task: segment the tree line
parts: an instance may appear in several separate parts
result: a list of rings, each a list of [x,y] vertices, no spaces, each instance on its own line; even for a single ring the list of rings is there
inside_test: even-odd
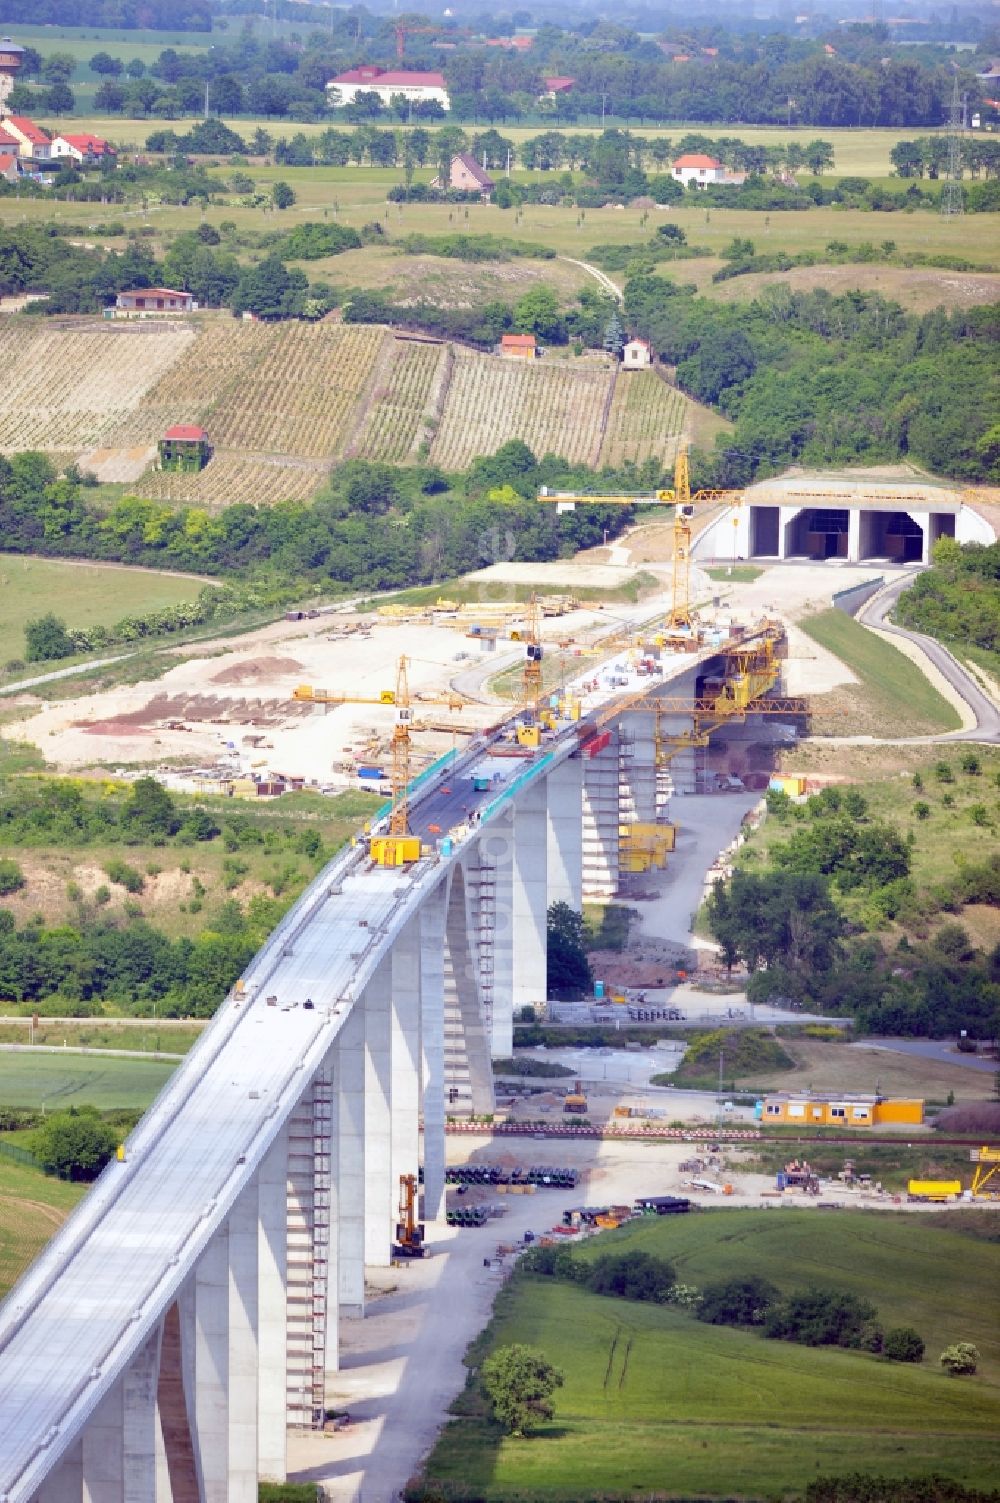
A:
[[[459,32],[445,56],[418,33],[409,37],[408,68],[443,69],[455,118],[491,122],[549,116],[561,125],[586,120],[730,122],[844,126],[937,126],[946,115],[954,75],[944,53],[899,53],[884,27],[837,27],[829,36],[743,35],[725,27],[685,28],[682,42],[672,43],[612,22],[567,17],[568,24],[538,26],[529,49],[488,46]],[[207,89],[212,108],[222,114],[316,120],[329,113],[327,84],[336,74],[364,62],[398,67],[392,22],[354,7],[301,38],[257,35],[251,23],[219,36],[213,47],[186,51],[165,47],[147,71],[127,63],[122,70],[105,50],[95,51],[90,68],[102,78],[95,103],[100,111],[172,118],[202,110]],[[369,90],[335,112],[351,121],[397,115],[402,119],[441,118],[441,104],[395,99],[386,106]],[[989,110],[974,72],[963,70],[961,80],[975,107]],[[549,100],[546,75],[572,76],[573,87]],[[30,110],[35,92],[19,82],[13,107]],[[510,19],[478,17],[510,35]]]
[[[314,502],[287,502],[268,507],[240,503],[213,512],[125,496],[106,510],[90,501],[87,487],[62,477],[49,457],[31,452],[0,458],[0,526],[7,551],[100,559],[244,576],[263,591],[272,584],[293,584],[299,595],[346,586],[374,590],[427,583],[461,574],[508,554],[523,560],[552,560],[600,543],[606,529],[613,537],[629,519],[621,508],[592,506],[563,517],[534,499],[542,484],[593,490],[600,483],[637,490],[659,478],[660,465],[627,466],[598,475],[549,455],[540,461],[516,439],[474,462],[467,474],[447,477],[431,466],[403,469],[362,461],[344,462]]]

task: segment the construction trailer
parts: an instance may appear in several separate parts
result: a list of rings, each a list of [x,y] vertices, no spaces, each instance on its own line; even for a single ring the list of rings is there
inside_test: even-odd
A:
[[[889,1125],[922,1125],[924,1118],[924,1101],[916,1099],[861,1095],[839,1096],[800,1093],[777,1093],[768,1095],[755,1104],[755,1117],[764,1123],[808,1127],[830,1126],[843,1128],[860,1129]]]

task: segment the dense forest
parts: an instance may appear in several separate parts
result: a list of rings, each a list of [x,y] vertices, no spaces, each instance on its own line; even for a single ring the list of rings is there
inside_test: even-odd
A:
[[[1000,456],[992,418],[1000,401],[1000,366],[997,361],[1000,304],[947,314],[942,308],[918,317],[875,294],[853,292],[834,297],[824,290],[798,293],[779,283],[749,303],[716,304],[660,275],[643,271],[625,283],[625,308],[630,326],[651,339],[661,358],[677,365],[677,382],[696,399],[716,406],[736,423],[734,439],[721,441],[713,476],[719,483],[740,484],[789,464],[863,464],[910,459],[940,473],[973,480],[1000,476]]]

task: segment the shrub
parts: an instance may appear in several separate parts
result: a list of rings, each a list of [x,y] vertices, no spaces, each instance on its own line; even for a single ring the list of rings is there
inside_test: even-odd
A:
[[[46,1172],[74,1181],[94,1180],[116,1151],[117,1134],[114,1128],[103,1122],[95,1109],[85,1107],[54,1114],[35,1135],[33,1149],[35,1156]]]
[[[708,1323],[738,1326],[763,1325],[768,1311],[780,1298],[779,1290],[767,1280],[759,1276],[749,1276],[742,1279],[736,1279],[705,1286],[697,1318]]]
[[[591,1266],[586,1280],[587,1286],[593,1293],[638,1301],[667,1302],[670,1291],[676,1280],[675,1269],[667,1261],[641,1251],[602,1255]]]
[[[882,1351],[883,1356],[889,1361],[915,1363],[921,1362],[925,1351],[925,1342],[913,1328],[901,1327],[888,1330],[885,1335]]]
[[[28,884],[21,868],[14,860],[3,857],[0,861],[0,895],[9,895],[24,888]]]
[[[967,1342],[960,1342],[948,1346],[941,1354],[939,1360],[941,1364],[950,1375],[971,1375],[975,1373],[980,1359],[980,1353],[974,1344]]]
[[[768,1338],[787,1340],[811,1346],[832,1345],[857,1348],[863,1346],[877,1312],[874,1306],[868,1301],[843,1291],[813,1287],[793,1293],[769,1309],[764,1321],[764,1333]]]
[[[106,864],[104,870],[111,881],[122,886],[131,894],[138,894],[144,890],[145,882],[141,872],[116,857]]]

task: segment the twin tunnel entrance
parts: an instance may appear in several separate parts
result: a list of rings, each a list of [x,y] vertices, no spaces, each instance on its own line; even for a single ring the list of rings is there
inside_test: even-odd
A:
[[[773,505],[751,505],[749,519],[749,554],[751,558],[863,561],[876,560],[900,564],[928,562],[931,548],[941,536],[955,537],[955,515],[942,512],[909,512],[905,510],[859,509],[822,506],[794,509]]]

